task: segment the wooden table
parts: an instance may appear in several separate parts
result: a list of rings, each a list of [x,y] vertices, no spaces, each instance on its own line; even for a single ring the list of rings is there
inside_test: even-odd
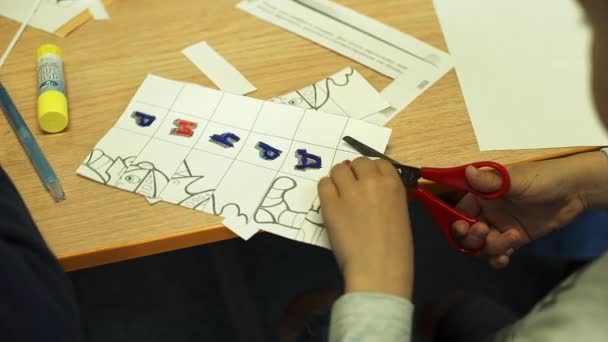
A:
[[[206,40],[238,68],[259,90],[251,96],[266,99],[308,85],[347,66],[355,66],[378,90],[387,85],[390,80],[367,68],[324,48],[236,9],[237,0],[208,1],[184,0],[169,3],[162,0],[117,0],[108,8],[113,20],[88,23],[64,39],[34,29],[28,28],[0,73],[0,79],[9,91],[60,178],[67,195],[66,202],[55,204],[40,182],[27,157],[5,119],[0,119],[0,162],[16,184],[48,244],[68,271],[235,237],[221,223],[221,218],[163,203],[151,206],[141,197],[101,185],[76,175],[76,169],[95,144],[112,126],[146,75],[151,72],[165,77],[213,86],[180,52],[187,45]],[[387,153],[394,158],[415,165],[449,166],[489,158],[507,164],[571,153],[582,150],[561,149],[491,152],[479,152],[456,76],[453,70],[419,98],[388,125],[394,129]],[[69,129],[63,133],[51,135],[41,133],[36,120],[36,47],[47,42],[55,42],[64,49],[71,119]],[[430,0],[341,0],[343,4],[395,27],[437,47],[447,50]],[[5,47],[18,27],[17,23],[0,17],[0,47]]]

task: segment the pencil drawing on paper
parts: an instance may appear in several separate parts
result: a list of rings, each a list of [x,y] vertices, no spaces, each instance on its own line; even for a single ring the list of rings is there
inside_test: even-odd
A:
[[[116,187],[128,191],[140,194],[150,198],[157,198],[168,183],[169,177],[155,166],[153,163],[146,161],[140,161],[142,162],[132,163],[120,176],[120,177],[116,183]]]
[[[237,222],[234,220],[241,220],[241,222],[237,224],[245,225],[249,223],[249,217],[241,212],[241,209],[238,203],[227,203],[223,205],[218,209],[216,205],[217,203],[216,198],[215,200],[215,195],[211,195],[212,207],[214,215],[225,217],[225,218],[230,217],[232,220],[232,222]]]
[[[296,240],[321,246],[328,247],[326,241],[328,241],[325,228],[323,222],[319,197],[317,196],[306,216],[305,221],[297,235]]]
[[[254,215],[254,219],[255,223],[264,224],[274,224],[288,229],[296,233],[287,235],[296,240],[324,247],[329,248],[328,240],[321,216],[320,211],[320,203],[317,197],[309,211],[302,211],[294,210],[287,199],[287,194],[297,188],[298,184],[296,180],[287,176],[281,176],[274,180]]]
[[[187,160],[183,160],[163,193],[171,192],[171,197],[175,199],[176,204],[192,209],[203,208],[213,197],[214,188],[212,189],[205,188],[203,182],[205,176],[193,174]]]
[[[286,198],[287,193],[297,187],[297,182],[292,178],[286,176],[282,176],[275,179],[271,185],[254,215],[254,219],[256,223],[276,224],[291,229],[299,229],[306,217],[306,212],[297,211],[292,209]]]
[[[95,148],[85,159],[78,172],[83,176],[101,183],[103,184],[110,185],[114,184],[119,178],[123,171],[132,164],[136,157],[137,156],[132,156],[124,157],[118,156],[114,158],[108,155],[101,149]]]
[[[324,247],[329,248],[329,244],[327,234],[325,227],[321,224],[315,222],[307,217],[297,235],[296,236],[295,240],[307,243]]]
[[[350,67],[344,70],[344,73],[338,76],[334,75],[316,83],[291,93],[272,99],[275,102],[292,105],[307,109],[319,110],[323,110],[330,113],[339,114],[347,116],[348,114],[332,97],[332,89],[335,87],[347,87],[350,82],[350,78],[355,72],[354,68]]]

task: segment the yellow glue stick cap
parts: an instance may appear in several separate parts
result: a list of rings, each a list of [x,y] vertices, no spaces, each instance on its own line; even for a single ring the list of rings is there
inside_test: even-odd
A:
[[[43,92],[38,98],[38,119],[41,129],[49,133],[56,133],[65,129],[68,124],[68,105],[66,96],[62,93],[55,90]]]
[[[37,58],[39,59],[46,54],[55,54],[63,58],[63,54],[62,51],[58,45],[52,44],[48,43],[48,44],[41,45],[37,50]]]

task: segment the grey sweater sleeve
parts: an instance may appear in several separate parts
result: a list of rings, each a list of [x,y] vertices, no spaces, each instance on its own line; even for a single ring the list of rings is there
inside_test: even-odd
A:
[[[400,297],[385,294],[360,292],[345,294],[336,301],[332,309],[329,341],[410,341],[413,311],[414,307],[411,302]]]
[[[606,324],[608,315],[608,253],[603,256],[585,269],[575,273],[565,280],[550,293],[525,317],[511,326],[504,329],[493,339],[497,342],[504,342],[517,341],[521,342],[548,341],[560,342],[581,341],[605,341],[608,334],[608,325]]]

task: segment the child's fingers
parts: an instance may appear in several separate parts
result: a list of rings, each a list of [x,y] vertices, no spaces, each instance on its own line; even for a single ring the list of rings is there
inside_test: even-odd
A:
[[[339,196],[338,191],[335,185],[330,177],[324,177],[319,181],[318,186],[318,190],[319,196],[321,201],[326,201],[334,199],[338,197]]]
[[[379,174],[379,172],[374,162],[368,158],[364,157],[359,157],[353,161],[351,166],[356,178],[360,180],[366,178],[370,178],[375,176]]]
[[[339,163],[332,168],[330,172],[331,179],[336,186],[337,190],[339,194],[343,195],[344,191],[352,187],[356,180],[355,176],[350,166],[344,163]]]

